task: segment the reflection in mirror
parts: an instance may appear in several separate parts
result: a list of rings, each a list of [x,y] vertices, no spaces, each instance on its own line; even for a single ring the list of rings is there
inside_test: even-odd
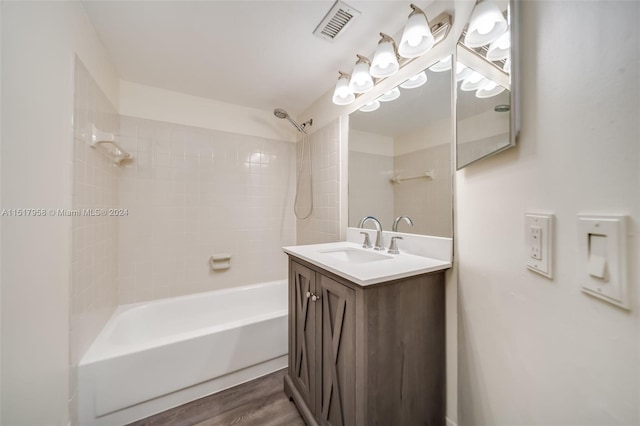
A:
[[[515,145],[517,128],[514,124],[514,85],[515,79],[511,67],[512,59],[515,55],[514,46],[515,33],[510,23],[514,18],[512,6],[507,0],[482,0],[475,5],[470,18],[457,44],[456,83],[456,128],[457,168],[460,169],[478,160],[494,154]]]
[[[375,216],[381,223],[384,230],[391,230],[395,219],[404,215],[411,220],[397,220],[397,231],[401,232],[446,237],[452,237],[451,120],[451,57],[449,56],[425,71],[418,74],[351,115],[349,119],[349,227],[357,227],[360,220],[366,216]]]

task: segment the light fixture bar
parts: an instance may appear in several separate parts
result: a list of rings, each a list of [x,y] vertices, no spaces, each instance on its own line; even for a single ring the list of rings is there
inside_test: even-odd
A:
[[[510,75],[502,69],[498,64],[488,59],[474,49],[467,46],[461,43],[458,43],[458,60],[466,66],[474,70],[490,71],[490,75],[486,75],[488,78],[509,89],[510,87]],[[485,68],[489,65],[489,69]]]

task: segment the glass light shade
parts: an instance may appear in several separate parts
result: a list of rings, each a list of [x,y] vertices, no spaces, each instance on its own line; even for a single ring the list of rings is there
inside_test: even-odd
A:
[[[481,98],[489,98],[497,95],[503,92],[505,88],[491,80],[487,80],[483,86],[479,89],[478,89],[476,93],[476,97]]]
[[[370,70],[370,76],[377,78],[382,78],[390,76],[396,73],[399,69],[399,65],[393,45],[389,40],[384,40],[378,44],[372,63]]]
[[[387,102],[392,101],[400,97],[400,90],[396,87],[395,87],[378,98],[379,101],[383,102]]]
[[[456,62],[456,81],[458,82],[463,80],[469,76],[473,71],[460,62]]]
[[[511,58],[512,57],[508,56],[507,57],[504,64],[503,69],[506,73],[511,74]]]
[[[414,58],[422,55],[431,49],[435,42],[425,15],[421,13],[413,13],[409,18],[405,26],[401,40],[401,41],[398,47],[398,53],[405,58]]]
[[[490,61],[496,61],[504,59],[508,56],[510,52],[511,42],[511,36],[510,31],[506,31],[506,32],[493,42],[489,46],[486,56]]]
[[[491,0],[483,0],[476,5],[472,13],[464,42],[465,45],[473,48],[477,48],[491,43],[500,37],[508,29],[508,25],[502,13],[496,4]]]
[[[479,89],[483,87],[488,81],[485,77],[478,73],[472,70],[472,73],[466,78],[463,81],[460,88],[463,91],[474,91]]]
[[[376,110],[380,107],[380,103],[377,99],[373,101],[366,104],[362,107],[359,110],[363,112],[371,112]]]
[[[349,88],[355,93],[364,93],[372,89],[374,85],[372,78],[369,72],[369,64],[364,61],[358,61],[355,66],[349,83]]]
[[[434,72],[442,72],[447,71],[451,69],[451,56],[447,56],[447,57],[441,60],[435,64],[428,69]]]
[[[427,82],[427,77],[426,72],[422,71],[409,79],[400,85],[401,88],[406,89],[411,89],[419,87],[423,85]]]
[[[349,87],[349,83],[346,77],[341,76],[337,81],[332,100],[334,104],[339,105],[347,105],[352,103],[355,99],[355,95]]]

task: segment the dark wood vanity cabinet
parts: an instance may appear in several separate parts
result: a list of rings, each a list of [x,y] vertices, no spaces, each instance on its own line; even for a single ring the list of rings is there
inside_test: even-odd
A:
[[[377,425],[443,425],[445,408],[444,272],[439,272],[363,287],[335,275],[300,259],[290,256],[289,267],[289,366],[284,385],[285,392],[296,404],[307,424],[314,425],[352,426]]]

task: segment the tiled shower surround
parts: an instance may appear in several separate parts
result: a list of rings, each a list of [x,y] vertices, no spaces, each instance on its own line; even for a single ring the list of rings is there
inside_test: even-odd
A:
[[[117,250],[118,218],[101,216],[72,216],[72,252],[70,304],[70,403],[71,423],[75,425],[76,381],[75,376],[78,363],[106,322],[118,303],[117,280]],[[82,63],[76,57],[74,81],[74,100],[73,181],[72,210],[114,208],[118,206],[118,168],[88,144],[92,124],[96,125],[100,130],[117,133],[119,126],[119,116]]]
[[[395,156],[393,160],[394,166],[394,172],[402,176],[418,176],[429,170],[434,172],[435,176],[433,180],[420,179],[404,181],[398,184],[394,184],[394,216],[403,215],[410,216],[415,226],[409,229],[405,223],[399,224],[398,231],[407,232],[451,238],[452,232],[452,211],[453,205],[451,171],[451,144],[442,144],[413,152]]]
[[[313,211],[307,219],[297,221],[297,244],[315,244],[336,241],[340,240],[339,227],[339,160],[340,120],[336,119],[317,130],[309,136],[311,150],[313,189]],[[300,186],[299,203],[299,211],[303,217],[308,211],[309,190],[307,170],[309,166],[308,161],[308,154],[304,154],[305,163]],[[302,143],[299,141],[297,153],[298,162],[301,158]]]
[[[293,202],[295,187],[295,144],[281,141],[129,117],[120,117],[122,145],[134,155],[135,160],[120,169],[118,184],[119,206],[128,210],[128,215],[118,220],[118,283],[119,303],[124,304],[285,278],[287,274],[286,258],[280,247],[295,244],[295,221],[293,213]],[[215,271],[210,268],[209,258],[217,254],[231,254],[231,266],[229,270]]]
[[[349,225],[355,227],[362,217],[372,215],[379,219],[384,230],[391,230],[394,218],[401,215],[409,216],[413,220],[414,226],[410,228],[405,222],[399,222],[398,231],[445,237],[450,237],[452,233],[451,157],[451,147],[447,143],[391,157],[382,155],[354,151],[350,151],[349,165],[350,169],[349,188],[350,192]],[[428,170],[435,172],[434,180],[419,179],[402,181],[396,184],[390,183],[390,179],[393,175],[406,176],[419,176]]]

